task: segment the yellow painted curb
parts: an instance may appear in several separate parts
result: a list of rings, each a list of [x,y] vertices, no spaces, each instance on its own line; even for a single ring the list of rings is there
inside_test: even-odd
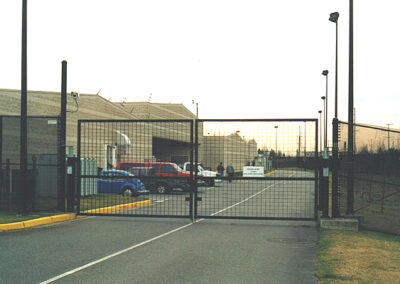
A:
[[[21,229],[59,222],[80,218],[84,218],[84,216],[78,216],[74,213],[70,214],[64,214],[45,217],[24,221],[6,224],[0,224],[0,231],[16,230]],[[84,213],[109,213],[126,209],[143,206],[151,204],[151,200],[146,200],[144,201],[136,202],[132,203],[124,204],[102,208],[94,209],[85,211]]]
[[[0,230],[3,231],[12,230],[23,229],[24,227],[24,226],[23,222],[15,222],[17,223],[1,224],[0,225]]]
[[[25,228],[34,227],[36,226],[48,224],[52,222],[52,218],[50,217],[41,217],[43,218],[39,218],[31,220],[24,221],[21,223],[23,223]]]
[[[59,222],[68,220],[72,220],[77,218],[77,215],[75,214],[61,214],[63,215],[59,215],[51,216],[52,222]]]
[[[117,211],[119,211],[131,208],[143,206],[152,204],[151,203],[151,200],[146,200],[144,201],[136,202],[107,207],[94,209],[84,211],[84,213],[95,214],[99,214],[103,213],[103,214],[107,213],[111,213]]]
[[[74,213],[72,214],[65,214],[39,218],[30,220],[12,223],[6,224],[0,224],[0,231],[4,231],[22,229],[27,228],[54,223],[69,220],[76,219],[77,215]]]

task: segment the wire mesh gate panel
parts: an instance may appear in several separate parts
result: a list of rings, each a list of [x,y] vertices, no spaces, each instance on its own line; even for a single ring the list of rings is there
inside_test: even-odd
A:
[[[317,175],[318,135],[317,120],[312,119],[300,120],[284,120],[196,120],[195,160],[205,168],[219,173],[214,186],[198,186],[195,195],[195,216],[201,218],[238,218],[261,219],[315,220],[317,209]]]
[[[78,210],[79,214],[169,217],[214,218],[282,219],[293,220],[316,220],[318,135],[317,120],[310,119],[300,120],[280,120],[187,120],[79,121],[78,130],[78,153],[80,161],[80,173]]]
[[[185,162],[193,162],[193,120],[164,120],[106,121],[80,120],[78,124],[78,156],[81,162],[79,171],[80,173],[78,209],[79,214],[96,215],[151,216],[158,217],[192,217],[193,172],[184,172],[181,167]]]

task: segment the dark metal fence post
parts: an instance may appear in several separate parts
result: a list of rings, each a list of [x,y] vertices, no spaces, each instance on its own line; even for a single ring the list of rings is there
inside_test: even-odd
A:
[[[67,184],[67,211],[69,212],[73,212],[74,210],[75,202],[75,198],[77,190],[77,182],[78,162],[78,158],[74,157],[69,157],[67,163],[67,176],[66,180]]]
[[[62,76],[61,99],[61,103],[60,126],[60,134],[59,157],[59,169],[60,175],[59,179],[60,183],[58,193],[58,210],[65,211],[65,203],[66,181],[66,161],[65,157],[66,149],[66,120],[67,86],[67,62],[62,60]]]
[[[3,173],[3,169],[2,150],[3,148],[2,143],[3,137],[2,133],[3,117],[0,117],[0,209],[2,209],[4,198],[5,196],[3,186],[4,183],[3,182],[4,178]]]
[[[338,119],[334,117],[333,122],[333,131],[332,160],[332,212],[332,216],[333,218],[341,216],[340,215],[338,204],[338,164],[339,166],[338,159],[338,141],[339,143],[338,134]]]
[[[194,217],[193,215],[194,220],[196,220],[198,215],[198,202],[199,200],[198,195],[197,184],[198,178],[197,169],[194,171],[195,179],[195,185],[194,204],[194,213],[193,211]],[[199,126],[199,122],[196,118],[195,123],[195,137],[194,149],[195,159],[194,164],[197,168],[198,163],[198,138]]]
[[[77,166],[77,191],[76,195],[77,201],[77,212],[79,215],[81,208],[80,210],[81,196],[81,121],[78,121],[78,125],[77,150],[77,159],[78,157]]]
[[[318,141],[318,136],[319,132],[318,125],[318,121],[319,120],[315,121],[315,149],[314,156],[315,160],[314,165],[314,172],[315,176],[314,187],[315,197],[314,202],[315,202],[314,206],[315,216],[314,214],[315,219],[317,219],[319,204],[319,197],[320,195],[318,191],[318,177],[320,169],[320,165],[319,161],[320,159],[318,153],[319,148]]]
[[[190,210],[189,215],[192,222],[196,221],[195,220],[193,212],[194,200],[194,194],[196,185],[194,179],[194,174],[193,176],[194,170],[194,156],[194,121],[192,121],[190,125],[190,152],[190,183],[191,187],[190,194],[189,203],[190,201],[189,212]]]
[[[31,182],[32,182],[30,186],[31,190],[31,201],[32,211],[35,211],[36,209],[36,185],[37,167],[37,159],[35,155],[33,155],[32,158],[32,178]]]
[[[385,183],[383,183],[382,186],[382,192],[381,207],[381,212],[382,214],[384,210],[384,206],[385,192]]]
[[[11,184],[11,175],[10,160],[8,159],[6,159],[5,176],[5,181],[6,199],[6,210],[10,210],[12,206],[12,202],[13,198],[12,199]]]
[[[354,111],[354,89],[353,80],[354,76],[353,71],[353,11],[353,0],[350,0],[349,11],[349,75],[349,84],[348,107],[348,154],[347,156],[348,160],[347,162],[348,166],[347,195],[347,206],[346,213],[350,215],[354,214],[354,168],[353,170],[354,162],[353,150],[354,148],[354,127],[353,123],[354,119],[353,115]]]
[[[322,217],[324,218],[328,218],[329,216],[329,165],[328,167],[329,159],[329,155],[328,148],[326,147],[323,154],[322,161],[322,173],[320,177],[320,191],[321,195],[322,211]]]
[[[19,173],[20,185],[19,195],[20,199],[18,203],[20,207],[21,213],[25,214],[27,210],[28,178],[27,169],[27,0],[22,0],[22,32],[21,65],[21,107],[20,130],[20,169]]]

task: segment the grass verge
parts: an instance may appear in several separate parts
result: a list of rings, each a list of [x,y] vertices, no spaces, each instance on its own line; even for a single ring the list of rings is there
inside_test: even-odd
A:
[[[122,195],[112,194],[99,194],[91,196],[82,198],[80,200],[81,211],[87,211],[85,210],[95,209],[112,206],[142,201],[149,199],[145,197],[123,197]],[[0,224],[6,224],[31,220],[43,217],[51,216],[60,214],[64,214],[64,212],[51,211],[39,212],[34,212],[23,215],[13,211],[0,211]]]
[[[124,204],[142,201],[149,199],[141,196],[137,197],[123,197],[122,195],[116,194],[98,194],[92,196],[83,198],[83,196],[80,200],[80,208],[81,212],[86,210],[102,208],[111,206]]]
[[[38,218],[50,216],[59,214],[63,214],[62,213],[52,212],[41,212],[37,213],[37,212],[30,214],[23,215],[19,214],[16,212],[8,212],[0,211],[0,224],[6,224],[10,223],[19,222],[36,219]]]
[[[321,283],[399,283],[400,275],[400,236],[391,235],[368,231],[355,232],[334,230],[320,229],[320,249],[317,275]]]

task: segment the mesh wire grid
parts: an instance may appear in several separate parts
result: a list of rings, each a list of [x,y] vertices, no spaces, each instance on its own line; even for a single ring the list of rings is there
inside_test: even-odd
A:
[[[79,147],[82,167],[86,160],[97,161],[97,171],[90,174],[81,169],[80,212],[88,214],[102,214],[144,216],[183,217],[246,218],[285,219],[314,219],[316,215],[316,176],[315,161],[318,155],[317,120],[251,120],[221,121],[209,120],[176,120],[170,121],[142,120],[140,121],[80,121]],[[144,184],[149,193],[136,196],[122,196],[123,183],[131,180],[131,176],[122,177],[118,170],[124,170],[131,173]],[[221,162],[224,168],[223,174],[219,176],[217,167]],[[87,189],[90,179],[98,188]],[[200,168],[192,167],[186,168],[187,164],[200,165]],[[108,181],[108,189],[103,189]],[[117,183],[122,184],[119,189]]]

